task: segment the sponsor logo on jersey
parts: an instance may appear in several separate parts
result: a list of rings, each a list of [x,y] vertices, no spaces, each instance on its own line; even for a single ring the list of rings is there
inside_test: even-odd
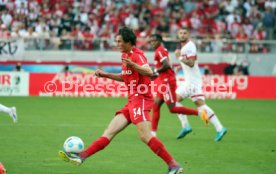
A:
[[[132,73],[132,71],[130,70],[122,70],[122,75],[131,75]]]

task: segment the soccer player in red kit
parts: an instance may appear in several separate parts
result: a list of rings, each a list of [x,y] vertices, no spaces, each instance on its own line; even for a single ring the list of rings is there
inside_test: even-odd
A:
[[[156,96],[154,100],[153,112],[152,121],[152,135],[156,136],[156,133],[160,116],[160,108],[165,101],[171,113],[176,113],[180,114],[180,113],[188,115],[196,115],[196,116],[200,115],[202,119],[206,122],[208,118],[206,111],[204,110],[200,112],[196,110],[177,105],[176,94],[175,92],[177,87],[176,82],[176,76],[171,66],[168,52],[166,48],[162,44],[163,40],[161,35],[157,34],[150,35],[149,41],[152,46],[155,50],[155,55],[154,59],[155,63],[154,75],[151,77],[155,78],[154,82],[157,86],[157,91]]]
[[[153,103],[153,98],[151,93],[150,84],[151,82],[150,77],[153,73],[147,62],[147,60],[142,51],[135,47],[136,41],[136,37],[134,33],[131,29],[125,27],[120,30],[116,37],[117,46],[122,53],[122,72],[118,74],[106,72],[102,70],[96,70],[95,75],[98,77],[102,77],[125,82],[128,89],[128,102],[124,107],[115,113],[115,117],[113,118],[101,137],[95,141],[85,150],[77,155],[60,151],[59,154],[62,160],[71,162],[75,164],[79,165],[90,156],[105,148],[116,135],[131,123],[136,125],[138,133],[142,141],[169,166],[168,174],[178,174],[182,173],[183,169],[173,158],[168,152],[162,143],[158,138],[151,135],[150,128],[150,113]]]

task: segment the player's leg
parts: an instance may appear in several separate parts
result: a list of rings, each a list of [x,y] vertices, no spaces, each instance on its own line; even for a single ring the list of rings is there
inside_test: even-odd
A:
[[[152,136],[150,132],[150,122],[148,121],[143,121],[136,124],[136,125],[140,138],[144,143],[148,145],[150,149],[164,161],[168,165],[169,169],[169,173],[173,173],[178,174],[182,173],[183,169],[173,158],[166,149],[162,142],[156,137]],[[146,112],[144,113],[149,115],[149,110],[147,114]]]
[[[178,106],[182,106],[180,102],[185,98],[186,98],[190,97],[193,93],[194,91],[193,86],[189,85],[185,83],[182,83],[176,90],[176,98],[177,102],[176,105]],[[183,138],[192,131],[192,127],[190,125],[188,121],[187,115],[185,114],[178,114],[178,117],[181,123],[182,127],[179,133],[178,134],[177,139]],[[205,110],[200,110],[199,112],[202,120],[206,123],[204,124],[208,124],[208,120],[207,111]]]
[[[170,173],[175,172],[173,173],[177,174],[181,173],[183,169],[182,168],[171,156],[167,151],[164,146],[158,139],[158,138],[153,136],[151,133],[150,112],[152,108],[152,106],[154,102],[152,99],[143,97],[144,96],[139,96],[132,101],[129,107],[130,118],[132,123],[136,125],[140,139],[149,146],[151,150],[161,158],[169,165],[169,169]]]
[[[85,159],[99,151],[105,148],[116,135],[129,125],[129,122],[122,113],[120,113],[114,117],[104,132],[102,136],[95,141],[85,150],[79,154],[81,158]]]
[[[178,114],[178,117],[181,123],[181,126],[184,128],[190,126],[187,115],[183,114]],[[176,94],[176,98],[177,102],[176,101],[176,106],[182,106],[181,102],[183,101],[183,98],[180,96]]]
[[[200,113],[197,110],[181,106],[176,106],[176,92],[175,94],[176,86],[176,81],[174,80],[175,81],[171,81],[167,83],[166,84],[166,92],[163,93],[164,97],[164,101],[165,101],[171,113],[185,114],[190,115],[196,115],[196,116]]]
[[[85,159],[99,151],[105,148],[116,135],[126,127],[131,122],[128,107],[128,105],[125,105],[121,110],[117,111],[114,118],[113,118],[101,137],[100,137],[90,145],[87,149],[82,152],[78,154],[75,154],[67,153],[63,151],[59,151],[59,155],[62,160],[73,163],[73,164],[78,165],[82,164]]]
[[[1,104],[0,105],[0,112],[4,112],[8,114],[9,114],[9,115],[13,120],[14,123],[17,122],[17,117],[16,108],[14,107],[7,107]]]
[[[200,110],[201,110],[205,109],[207,112],[208,118],[209,116],[209,121],[213,124],[215,128],[217,133],[216,134],[215,141],[220,141],[227,132],[227,129],[224,127],[223,126],[215,113],[205,102],[205,99],[203,98],[199,98],[194,101],[194,102],[198,108]]]
[[[205,111],[204,110],[200,111],[185,107],[181,106],[176,106],[176,87],[176,81],[171,81],[171,82],[167,84],[167,91],[164,95],[164,99],[169,108],[170,112],[173,113],[184,114],[189,115],[193,115],[200,116],[206,123],[207,121],[207,116]]]
[[[164,102],[164,99],[163,101],[162,97],[157,94],[157,96],[154,100],[153,110],[152,117],[151,128],[151,132],[153,136],[156,136],[157,128],[158,130],[158,125],[160,117],[160,108]]]
[[[0,112],[4,112],[8,114],[11,112],[11,108],[5,106],[1,104],[0,105]]]
[[[178,117],[181,123],[182,128],[184,128],[190,126],[187,116],[188,115],[182,114],[178,114]],[[184,98],[181,96],[177,94],[176,95],[176,99],[177,103],[176,101],[176,106],[182,106],[181,102],[182,102]]]
[[[192,132],[192,128],[189,123],[188,118],[186,114],[177,114],[181,124],[181,129],[178,134],[177,137],[177,139],[179,139],[183,138],[187,135]],[[182,104],[180,102],[184,99],[181,96],[177,95],[176,94],[176,98],[177,102],[175,104],[176,106],[181,107],[182,107]]]

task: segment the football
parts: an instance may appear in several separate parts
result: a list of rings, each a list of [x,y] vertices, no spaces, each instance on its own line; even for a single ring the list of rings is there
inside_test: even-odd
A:
[[[76,136],[72,136],[68,138],[67,138],[64,143],[63,147],[65,152],[72,153],[79,153],[83,151],[84,149],[84,144],[81,138],[80,138]]]

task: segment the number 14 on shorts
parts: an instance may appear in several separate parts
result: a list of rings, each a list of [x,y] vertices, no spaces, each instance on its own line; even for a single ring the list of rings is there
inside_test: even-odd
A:
[[[137,119],[137,116],[141,116],[142,112],[141,114],[141,108],[139,107],[137,108],[133,108],[133,113],[134,119]]]

